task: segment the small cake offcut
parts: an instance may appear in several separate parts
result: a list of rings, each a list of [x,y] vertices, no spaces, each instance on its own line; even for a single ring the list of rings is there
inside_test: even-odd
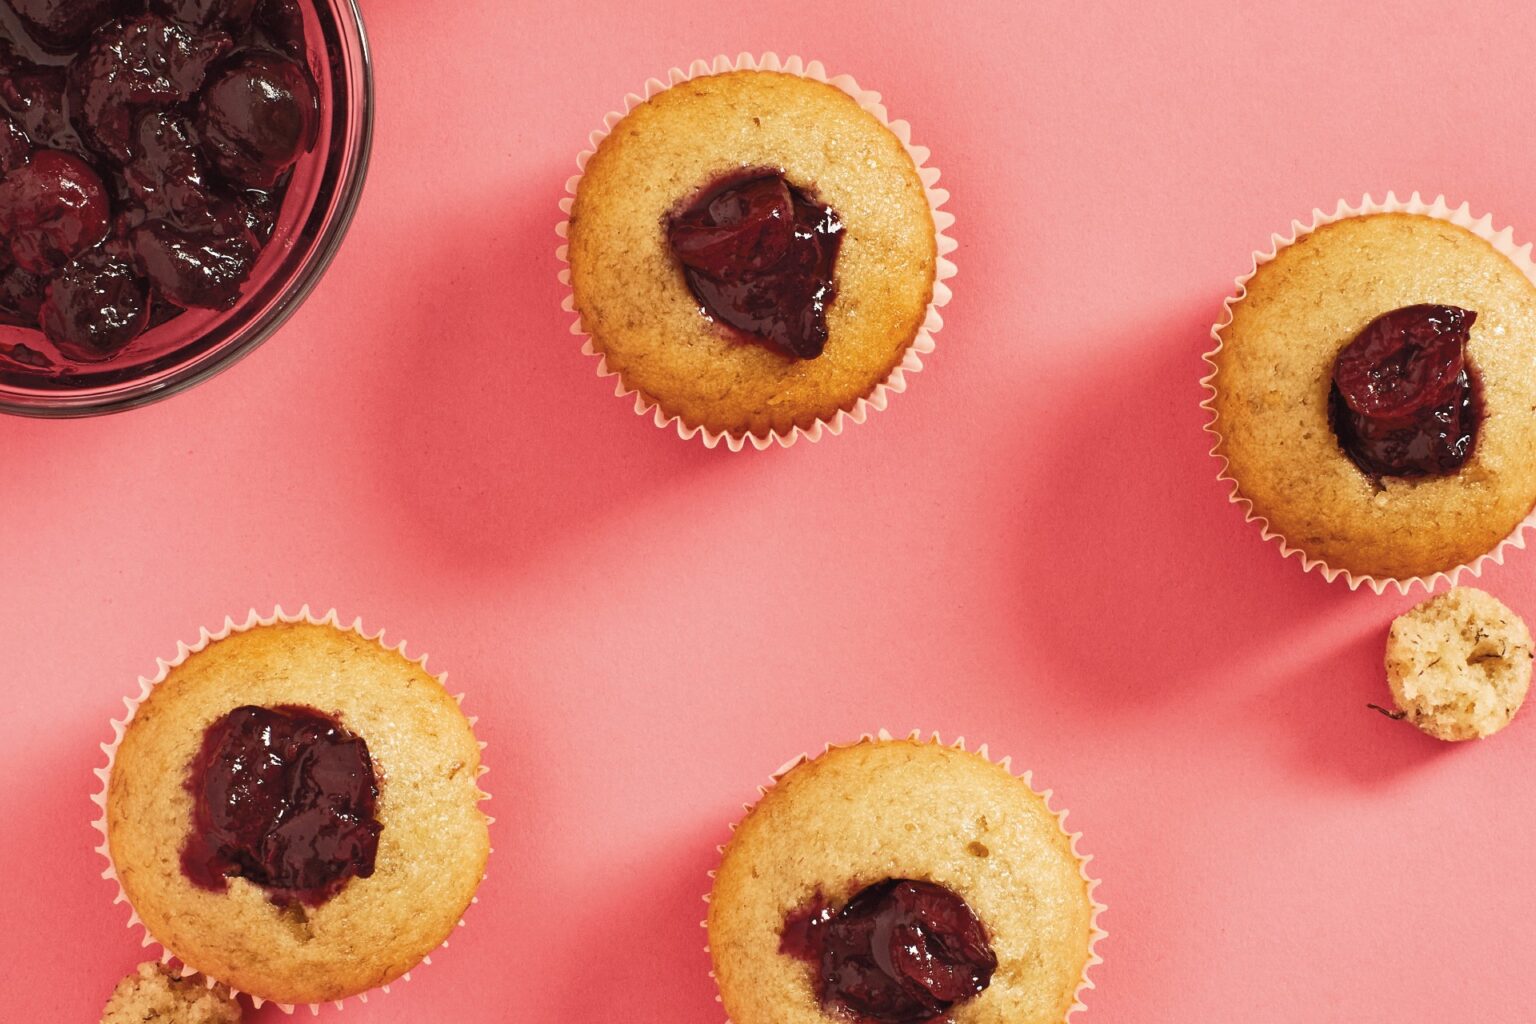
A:
[[[183,978],[164,964],[148,962],[139,965],[135,972],[118,983],[103,1011],[100,1024],[239,1024],[243,1013],[238,1002],[223,986],[209,987],[203,978],[195,975]]]
[[[1423,731],[1442,740],[1459,741],[1489,736],[1508,725],[1525,699],[1532,677],[1532,636],[1524,621],[1496,598],[1476,588],[1458,587],[1421,604],[1395,620],[1389,634],[1385,659],[1388,679],[1399,715]]]

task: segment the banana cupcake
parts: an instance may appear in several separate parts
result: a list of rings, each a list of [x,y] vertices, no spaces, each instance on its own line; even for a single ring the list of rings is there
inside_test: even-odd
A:
[[[941,193],[929,190],[938,173],[920,170],[902,124],[888,125],[876,96],[859,92],[849,79],[824,80],[817,65],[706,66],[658,91],[616,120],[574,181],[566,226],[571,306],[593,350],[662,425],[675,421],[685,436],[702,431],[710,443],[725,438],[732,448],[784,439],[884,401],[882,388],[898,390],[941,322],[932,308],[949,294],[940,281],[953,270],[941,256]]]
[[[716,874],[706,921],[715,976],[726,1012],[735,1024],[1059,1024],[1071,1014],[1095,956],[1097,906],[1073,837],[1029,783],[978,753],[913,738],[897,740],[882,735],[791,765],[736,828]]]
[[[1388,203],[1341,211],[1260,260],[1229,305],[1230,319],[1218,328],[1206,406],[1235,499],[1307,564],[1375,587],[1427,580],[1475,563],[1514,536],[1536,505],[1536,296],[1528,252],[1513,249],[1509,236],[1444,205],[1389,199]]]
[[[104,848],[123,893],[150,936],[185,965],[256,998],[286,1004],[338,1001],[398,979],[445,941],[474,897],[489,853],[487,819],[479,807],[480,746],[457,702],[420,663],[354,630],[338,628],[333,617],[323,622],[277,618],[211,638],[168,669],[131,708],[104,776]]]

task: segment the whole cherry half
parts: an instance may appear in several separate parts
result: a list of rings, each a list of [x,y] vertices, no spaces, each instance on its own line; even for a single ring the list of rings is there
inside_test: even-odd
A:
[[[47,274],[105,238],[111,213],[104,184],[90,166],[76,156],[54,150],[42,150],[34,153],[29,163],[10,172],[0,183],[0,239],[9,240],[11,255],[17,265],[33,273]]]
[[[143,109],[168,109],[191,98],[202,85],[209,65],[231,49],[232,39],[224,32],[195,32],[153,13],[107,24],[92,37],[89,47],[77,57],[70,70],[72,86],[80,99],[76,107],[77,125],[100,149],[120,162],[132,157],[132,135],[136,112]]]
[[[760,273],[783,260],[794,237],[795,219],[793,201],[786,181],[775,175],[723,192],[704,204],[703,209],[675,219],[670,226],[669,243],[682,264],[724,281],[735,281],[751,273]]]
[[[133,230],[130,241],[136,266],[153,284],[158,293],[174,304],[186,308],[228,309],[235,304],[259,254],[260,245],[244,221],[242,211],[234,210],[195,228],[179,228],[160,220],[148,221]]]
[[[218,169],[229,179],[249,188],[268,189],[315,141],[319,112],[315,88],[307,71],[296,62],[274,53],[248,52],[236,56],[218,69],[199,98],[197,126],[204,144]]]
[[[304,14],[299,0],[261,0],[257,13],[257,22],[269,35],[273,43],[290,56],[299,57],[304,53]]]
[[[113,16],[118,0],[10,0],[12,7],[27,27],[34,40],[51,50],[66,51],[79,44],[98,26]]]
[[[1332,378],[1346,404],[1356,413],[1375,419],[1408,420],[1421,410],[1445,403],[1465,365],[1465,346],[1477,314],[1454,306],[1421,304],[1397,309],[1373,320],[1337,357]]]
[[[65,357],[81,362],[98,362],[112,358],[143,331],[148,322],[150,302],[146,283],[129,265],[111,259],[98,249],[69,261],[50,282],[38,318],[45,334]]]
[[[920,880],[892,879],[862,889],[840,910],[818,905],[789,917],[781,935],[781,951],[807,961],[816,969],[816,991],[823,1005],[840,1017],[879,1024],[935,1024],[954,1007],[988,988],[998,961],[980,921],[961,897],[942,885]]]

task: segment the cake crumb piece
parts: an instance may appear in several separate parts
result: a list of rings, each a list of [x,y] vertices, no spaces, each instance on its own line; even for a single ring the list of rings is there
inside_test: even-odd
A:
[[[103,1012],[100,1024],[240,1024],[241,1008],[226,988],[220,985],[210,989],[200,976],[180,977],[166,965],[154,962],[145,962],[117,985]]]
[[[1442,740],[1457,741],[1487,737],[1508,725],[1526,697],[1532,677],[1532,638],[1526,622],[1495,598],[1476,588],[1459,587],[1426,601],[1394,620],[1386,647],[1386,671],[1396,705],[1403,717],[1425,732]]]

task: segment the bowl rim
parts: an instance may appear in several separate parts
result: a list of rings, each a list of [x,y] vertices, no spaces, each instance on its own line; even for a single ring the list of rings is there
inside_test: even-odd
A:
[[[283,287],[267,314],[247,327],[227,344],[215,348],[158,378],[128,381],[103,392],[34,392],[24,396],[0,386],[0,413],[40,419],[83,418],[125,411],[159,402],[204,382],[239,362],[280,330],[315,289],[336,256],[354,220],[368,176],[375,129],[375,88],[372,53],[364,20],[357,0],[333,0],[332,7],[339,17],[348,17],[356,34],[358,75],[356,92],[359,122],[351,168],[337,190],[329,229],[317,239],[306,266]]]

